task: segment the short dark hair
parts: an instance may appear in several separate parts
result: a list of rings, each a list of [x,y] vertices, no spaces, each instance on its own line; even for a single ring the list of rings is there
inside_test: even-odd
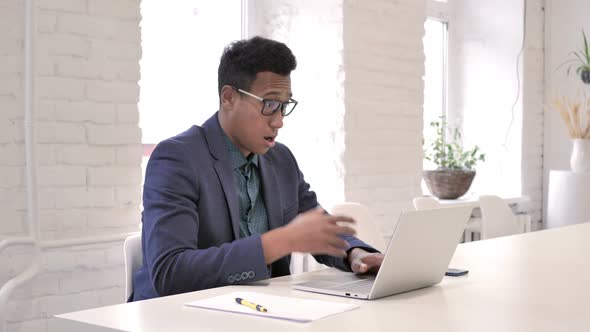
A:
[[[255,79],[257,73],[267,71],[286,76],[296,68],[296,60],[291,50],[283,43],[257,36],[249,39],[236,41],[225,47],[221,57],[218,72],[218,92],[220,97],[223,86],[228,85],[246,90],[250,89],[252,83]]]

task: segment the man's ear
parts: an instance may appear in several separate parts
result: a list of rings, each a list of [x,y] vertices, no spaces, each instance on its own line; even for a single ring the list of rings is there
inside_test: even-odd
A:
[[[224,85],[221,91],[220,100],[221,108],[227,110],[231,110],[233,109],[238,97],[234,90],[231,86],[227,85]]]

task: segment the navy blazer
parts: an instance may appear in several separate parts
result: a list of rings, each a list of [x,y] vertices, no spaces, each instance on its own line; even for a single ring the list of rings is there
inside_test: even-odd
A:
[[[265,263],[260,235],[239,238],[239,203],[228,153],[216,113],[201,126],[193,126],[183,133],[158,144],[152,154],[147,167],[143,194],[142,235],[143,266],[134,274],[133,300],[139,300],[280,276],[289,275],[290,255],[277,260],[268,269]],[[285,225],[301,213],[318,206],[315,193],[309,189],[293,155],[286,146],[278,143],[265,154],[260,156],[260,169],[263,195],[268,217],[269,229],[274,229]],[[349,271],[348,260],[325,255],[315,255],[316,260],[326,265]],[[374,253],[373,248],[352,236],[344,237],[352,248],[361,247]]]

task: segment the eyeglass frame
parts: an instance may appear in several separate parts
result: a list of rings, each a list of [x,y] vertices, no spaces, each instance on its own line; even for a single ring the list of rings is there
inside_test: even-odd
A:
[[[281,116],[285,117],[291,114],[299,103],[296,100],[291,98],[286,102],[282,102],[274,99],[268,99],[260,97],[249,92],[236,87],[231,86],[233,89],[239,92],[256,99],[262,102],[261,114],[265,116],[273,116],[280,108]],[[263,111],[266,107],[268,102],[275,102],[279,105],[269,113],[271,114],[267,114]],[[287,113],[285,113],[286,106],[290,104],[294,104],[291,110]]]

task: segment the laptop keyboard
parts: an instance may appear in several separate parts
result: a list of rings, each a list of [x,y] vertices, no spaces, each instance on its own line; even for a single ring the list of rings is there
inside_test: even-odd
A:
[[[344,291],[354,293],[366,293],[368,294],[370,292],[374,282],[374,279],[364,279],[366,280],[361,280],[353,282],[343,284],[336,286],[330,288],[333,290],[340,291]]]

